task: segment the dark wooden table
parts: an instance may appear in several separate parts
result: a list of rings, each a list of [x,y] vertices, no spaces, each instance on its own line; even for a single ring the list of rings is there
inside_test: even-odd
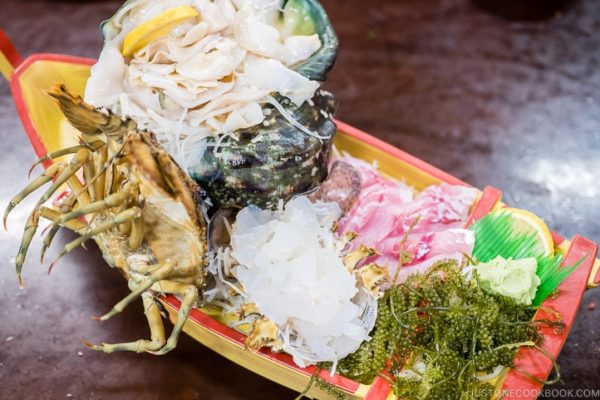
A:
[[[600,241],[600,161],[597,156],[600,145],[600,1],[573,1],[563,13],[542,22],[514,22],[481,11],[466,0],[413,1],[375,0],[325,0],[325,4],[341,39],[341,54],[326,86],[340,98],[339,118],[369,132],[479,187],[489,184],[502,188],[509,203],[536,212],[552,227],[567,236],[579,233]],[[293,399],[295,394],[233,364],[184,335],[176,351],[162,357],[124,353],[109,355],[88,351],[79,341],[80,337],[94,342],[131,340],[148,335],[140,303],[129,308],[121,315],[101,324],[88,317],[102,314],[129,292],[120,275],[106,266],[96,248],[80,249],[63,259],[49,278],[38,260],[40,240],[36,237],[24,270],[26,289],[18,290],[14,273],[14,257],[30,201],[14,213],[8,232],[0,237],[0,399]],[[1,0],[0,23],[24,54],[51,52],[96,57],[102,45],[98,23],[111,15],[120,2],[115,1]],[[559,360],[565,383],[553,387],[565,389],[599,388],[600,357],[599,310],[590,310],[589,304],[600,300],[600,289],[586,293],[577,321]],[[0,88],[0,204],[3,209],[10,197],[27,182],[27,169],[35,158],[15,112],[7,83],[1,81]],[[55,244],[56,249],[73,237],[63,231]],[[570,398],[568,394],[555,392],[544,397]]]

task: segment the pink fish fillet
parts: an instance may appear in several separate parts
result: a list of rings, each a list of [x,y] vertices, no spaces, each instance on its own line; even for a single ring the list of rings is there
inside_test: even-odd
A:
[[[469,211],[477,196],[477,190],[469,187],[445,184],[430,186],[413,198],[413,191],[405,184],[387,179],[378,173],[375,167],[363,161],[345,157],[344,161],[351,164],[360,171],[362,183],[360,195],[352,208],[339,222],[339,233],[353,231],[359,235],[352,243],[353,249],[362,244],[377,249],[380,254],[366,261],[389,266],[391,275],[394,276],[400,255],[402,238],[415,220],[420,218],[404,243],[403,251],[410,260],[399,274],[401,279],[413,272],[422,272],[439,259],[451,258],[460,259],[463,253],[471,254],[474,242],[472,232],[460,228],[468,216]]]

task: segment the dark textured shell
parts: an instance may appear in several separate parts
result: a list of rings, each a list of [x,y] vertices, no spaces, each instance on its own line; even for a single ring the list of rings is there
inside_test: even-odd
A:
[[[207,192],[214,204],[223,207],[244,207],[250,204],[254,204],[264,208],[276,206],[279,199],[286,200],[294,195],[308,191],[319,185],[326,177],[332,142],[336,129],[330,115],[335,111],[335,99],[327,92],[319,91],[313,99],[312,105],[307,103],[298,108],[293,107],[290,101],[283,98],[279,99],[296,121],[324,139],[312,136],[296,128],[272,106],[267,105],[271,115],[260,125],[236,133],[223,139],[220,143],[213,138],[207,139],[206,148],[198,163],[187,170],[190,174]]]
[[[207,139],[204,152],[198,156],[199,161],[187,168],[190,175],[202,185],[215,205],[222,207],[243,207],[253,204],[263,207],[274,207],[280,199],[286,200],[294,195],[306,192],[318,186],[326,177],[332,142],[337,128],[332,118],[336,105],[335,99],[328,93],[319,90],[311,102],[298,107],[283,96],[274,95],[287,111],[299,123],[322,138],[317,138],[294,126],[272,106],[267,104],[263,108],[268,116],[263,124],[239,131],[220,139]],[[294,15],[301,15],[297,29],[304,34],[318,34],[322,44],[321,48],[307,60],[292,67],[296,71],[312,80],[324,81],[336,58],[338,49],[338,39],[322,6],[315,0],[285,0],[282,9],[292,8]]]

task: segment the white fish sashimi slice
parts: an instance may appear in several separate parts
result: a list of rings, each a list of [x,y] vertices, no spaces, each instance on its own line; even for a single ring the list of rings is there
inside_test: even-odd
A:
[[[196,81],[218,81],[233,74],[246,56],[246,51],[242,49],[237,48],[235,41],[220,41],[212,51],[198,53],[183,61],[177,64],[176,70],[178,74],[185,78]]]
[[[257,88],[265,90],[269,92],[277,92],[287,97],[299,106],[307,99],[314,97],[314,93],[319,87],[319,83],[312,81],[300,74],[287,68],[279,61],[272,59],[267,59],[250,56],[244,61],[244,74]]]
[[[252,2],[246,2],[239,11],[234,29],[234,34],[239,44],[247,50],[255,54],[268,58],[277,60],[287,65],[293,65],[308,58],[321,47],[321,43],[319,39],[318,35],[304,36],[300,37],[290,36],[284,42],[278,29],[271,25],[261,18],[260,14],[256,14],[251,3]]]
[[[106,44],[99,57],[98,63],[92,67],[91,74],[87,82],[85,92],[85,101],[96,107],[110,107],[118,102],[120,96],[124,91],[124,82],[126,70],[123,57],[116,42],[110,42]]]

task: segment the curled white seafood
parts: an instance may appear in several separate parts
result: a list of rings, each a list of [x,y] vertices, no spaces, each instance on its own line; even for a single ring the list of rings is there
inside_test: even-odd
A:
[[[340,248],[340,241],[330,228],[340,215],[340,209],[336,203],[312,203],[305,197],[296,197],[279,211],[265,211],[253,206],[243,209],[238,215],[231,233],[231,257],[235,266],[230,271],[242,290],[242,295],[237,297],[240,303],[251,303],[257,311],[277,326],[279,333],[273,340],[292,356],[298,365],[304,366],[323,361],[335,362],[356,350],[364,340],[368,339],[376,317],[376,297],[363,284],[363,276],[346,268]],[[228,297],[229,301],[236,303],[235,299]]]
[[[93,68],[86,89],[85,100],[97,107],[105,107],[121,115],[133,118],[141,128],[154,132],[159,141],[184,169],[203,139],[258,125],[266,119],[261,106],[266,103],[271,93],[280,93],[298,106],[311,99],[320,84],[293,70],[292,67],[306,60],[322,46],[318,34],[293,34],[285,22],[294,18],[281,19],[276,16],[281,12],[281,1],[247,0],[169,0],[165,1],[131,0],[110,20],[103,25],[106,42],[97,64]],[[179,6],[192,6],[199,15],[173,28],[168,34],[155,39],[129,57],[124,57],[120,52],[127,34],[144,23],[168,10]]]

